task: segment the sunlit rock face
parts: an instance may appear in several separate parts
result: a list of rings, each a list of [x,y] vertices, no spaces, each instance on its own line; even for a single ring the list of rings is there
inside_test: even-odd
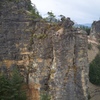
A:
[[[30,15],[30,13],[28,10],[28,1],[26,0],[19,0],[19,2],[11,1],[6,0],[6,1],[2,0],[2,7],[1,5],[0,7],[0,67],[0,71],[4,71],[6,73],[10,70],[17,65],[25,79],[25,80],[29,85],[31,92],[32,96],[31,99],[34,100],[39,100],[40,98],[39,94],[44,92],[48,93],[51,98],[51,100],[88,100],[88,70],[87,49],[87,36],[84,31],[79,30],[72,27],[74,23],[69,19],[71,18],[65,18],[58,26],[50,25],[50,24],[43,21],[34,20]],[[6,68],[7,66],[7,70],[5,70]],[[0,0],[0,6],[1,2]]]

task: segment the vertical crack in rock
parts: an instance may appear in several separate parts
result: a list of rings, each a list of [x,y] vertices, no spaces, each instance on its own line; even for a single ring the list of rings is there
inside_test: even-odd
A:
[[[12,1],[13,2],[7,2],[2,1],[5,3],[1,6],[0,11],[0,64],[0,69],[6,70],[5,69],[6,65],[10,70],[16,65],[19,67],[21,72],[26,79],[26,75],[27,76],[32,98],[30,99],[35,100],[39,100],[40,98],[40,93],[45,92],[43,91],[48,92],[51,97],[51,100],[87,100],[87,96],[88,92],[87,90],[88,86],[87,87],[88,79],[88,72],[87,51],[87,35],[82,32],[78,32],[78,30],[72,28],[73,23],[69,18],[62,20],[64,21],[60,27],[56,26],[56,30],[54,25],[49,25],[48,23],[40,21],[32,21],[32,19],[29,14],[29,11],[27,11],[28,7],[28,1],[26,0],[20,0],[20,2],[16,3]],[[30,46],[30,38],[32,42]],[[31,32],[33,29],[33,33]]]

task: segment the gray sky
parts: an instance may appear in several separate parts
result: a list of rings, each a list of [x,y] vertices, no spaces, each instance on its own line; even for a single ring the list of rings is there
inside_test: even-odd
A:
[[[100,0],[31,0],[36,6],[41,15],[44,16],[46,15],[48,11],[52,11],[55,15],[61,15],[61,14],[67,17],[69,17],[75,22],[79,24],[87,23],[91,23],[95,20],[99,20],[100,16]]]

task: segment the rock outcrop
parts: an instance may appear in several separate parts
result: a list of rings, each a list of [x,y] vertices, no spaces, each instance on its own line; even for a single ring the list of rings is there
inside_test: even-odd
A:
[[[90,32],[90,36],[91,38],[96,40],[97,38],[97,41],[100,37],[100,20],[98,21],[94,21],[92,24],[91,31]]]
[[[52,97],[52,100],[87,100],[87,93],[88,71],[87,52],[87,35],[80,33],[78,33],[78,31],[73,29],[71,30],[65,29],[60,35],[56,35],[54,31],[47,32],[47,37],[43,39],[39,39],[41,40],[35,38],[34,41],[33,47],[34,53],[32,54],[36,54],[34,56],[35,59],[33,65],[37,71],[33,73],[33,82],[36,77],[37,77],[36,83],[39,83],[40,81],[40,90],[44,90],[49,92]],[[38,34],[39,32],[35,33]]]
[[[2,5],[0,9],[0,70],[5,72],[5,68],[7,65],[8,71],[12,69],[16,64],[25,78],[25,80],[29,85],[31,89],[35,91],[34,92],[32,91],[33,97],[30,99],[34,100],[38,100],[39,98],[40,93],[44,91],[48,92],[51,97],[51,100],[88,100],[88,74],[87,43],[87,35],[82,33],[83,32],[73,28],[72,29],[73,22],[69,19],[68,18],[62,26],[59,26],[51,25],[43,21],[32,20],[34,19],[30,16],[28,9],[28,1],[26,0],[19,0],[18,2],[8,0],[0,2],[0,5],[2,2]]]

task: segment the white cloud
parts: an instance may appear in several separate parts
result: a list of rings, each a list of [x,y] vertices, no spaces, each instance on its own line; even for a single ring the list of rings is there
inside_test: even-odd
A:
[[[95,20],[98,20],[100,16],[100,12],[99,14],[100,8],[100,0],[32,0],[33,4],[34,3],[41,14],[44,15],[49,11],[52,11],[55,15],[59,15],[61,14],[66,16],[67,17],[71,17],[71,19],[78,23],[91,23]]]

